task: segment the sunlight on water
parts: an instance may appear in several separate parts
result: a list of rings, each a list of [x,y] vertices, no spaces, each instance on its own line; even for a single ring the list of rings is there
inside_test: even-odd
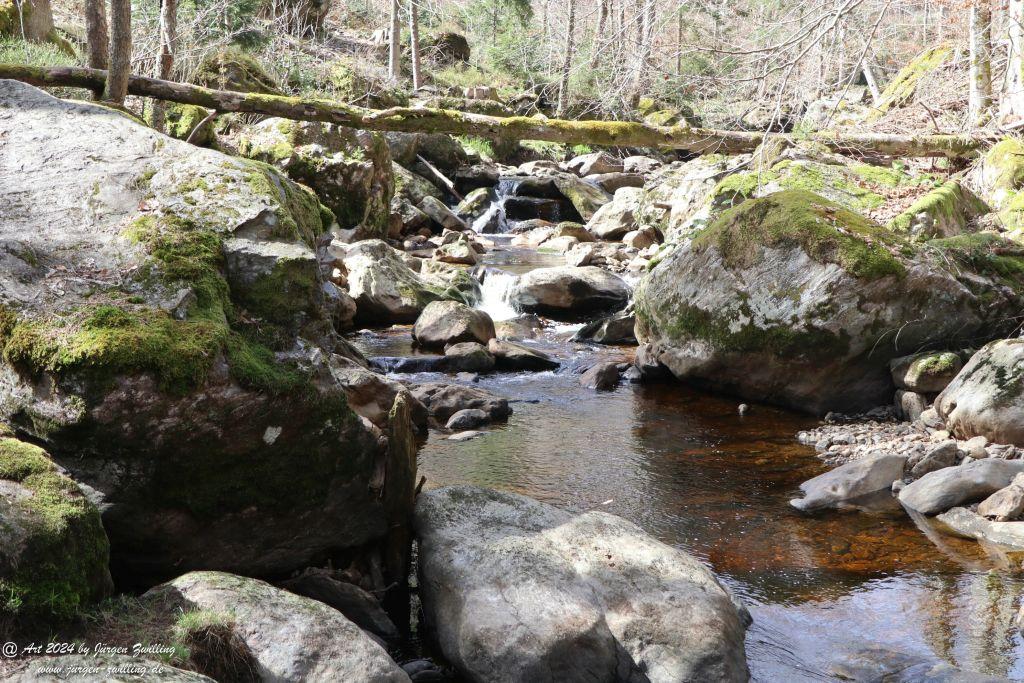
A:
[[[517,275],[499,269],[489,268],[484,276],[481,291],[481,299],[476,307],[488,313],[493,321],[503,321],[513,319],[519,315],[511,300],[512,291],[518,279]]]

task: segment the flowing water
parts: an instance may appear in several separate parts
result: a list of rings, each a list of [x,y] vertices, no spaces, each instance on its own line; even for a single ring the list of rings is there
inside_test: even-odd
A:
[[[621,386],[614,392],[598,393],[581,388],[574,370],[600,359],[629,359],[632,349],[598,348],[568,341],[576,326],[550,324],[530,342],[564,363],[560,371],[482,376],[478,385],[515,401],[509,421],[468,442],[452,442],[435,432],[420,453],[419,467],[430,487],[465,482],[514,491],[576,511],[601,509],[632,520],[660,539],[700,557],[749,607],[754,620],[747,637],[747,653],[754,681],[830,681],[829,665],[862,646],[873,645],[938,658],[961,668],[1024,680],[1024,647],[1012,621],[1024,586],[1008,559],[987,555],[974,543],[937,535],[919,527],[902,512],[801,514],[787,506],[801,482],[826,470],[811,448],[796,443],[794,433],[816,423],[812,419],[760,405],[739,417],[735,401],[699,393],[675,383]],[[365,333],[358,341],[367,355],[413,355],[407,327],[382,333]],[[511,249],[491,252],[489,263],[511,273],[562,263],[562,258]],[[484,279],[484,305],[500,319],[510,315],[505,293],[514,276],[491,272]],[[449,377],[416,376],[418,380],[453,380]]]

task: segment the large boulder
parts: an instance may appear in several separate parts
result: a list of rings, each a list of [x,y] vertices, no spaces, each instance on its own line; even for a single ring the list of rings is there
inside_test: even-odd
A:
[[[931,241],[923,250],[856,213],[805,190],[788,190],[745,202],[725,212],[693,238],[664,253],[640,284],[636,295],[637,339],[661,348],[658,360],[679,378],[743,396],[815,412],[865,410],[891,401],[894,388],[887,364],[890,359],[924,347],[955,348],[1000,334],[1019,304],[1024,285],[1024,258],[998,255],[1004,241],[992,235],[971,235]]]
[[[534,312],[556,318],[576,318],[597,312],[614,312],[627,306],[632,290],[621,278],[600,268],[592,266],[580,267],[566,266],[534,269],[520,277],[510,297],[520,310]]]
[[[435,490],[419,495],[415,519],[420,551],[421,594],[425,619],[447,659],[470,681],[746,681],[749,676],[744,653],[744,632],[750,616],[703,565],[689,554],[656,541],[632,523],[601,511],[575,515],[525,497],[466,485]]]
[[[411,391],[414,397],[425,405],[431,417],[441,424],[445,424],[457,412],[467,409],[479,409],[486,413],[491,421],[503,419],[513,412],[507,400],[478,388],[455,384],[430,383],[412,387]]]
[[[465,273],[450,285],[442,285],[421,276],[407,265],[402,254],[381,240],[366,240],[354,244],[347,248],[341,260],[348,272],[349,293],[357,302],[357,319],[366,322],[399,323],[413,323],[428,304],[433,301],[448,299],[472,303],[474,288],[471,276]]]
[[[951,352],[925,352],[894,359],[889,363],[895,385],[900,389],[927,394],[933,394],[942,391],[958,373],[963,366],[959,355]]]
[[[817,476],[801,484],[800,489],[803,494],[803,498],[791,500],[790,505],[804,511],[813,511],[823,509],[856,507],[870,497],[881,492],[888,494],[894,481],[902,478],[907,457],[893,454],[883,454],[851,461],[837,468]]]
[[[334,354],[360,359],[334,329],[323,299],[323,275],[317,258],[328,216],[314,195],[268,166],[172,140],[114,111],[82,102],[63,101],[20,83],[0,81],[2,152],[0,156],[0,243],[4,244],[0,272],[0,419],[45,445],[55,461],[95,493],[110,541],[112,566],[140,583],[194,568],[214,568],[262,574],[285,573],[334,549],[361,548],[384,539],[408,510],[414,476],[400,465],[415,456],[394,447],[348,407],[344,387],[331,375],[328,361]]]
[[[356,238],[362,239],[386,236],[395,181],[392,172],[392,163],[386,141],[378,134],[317,122],[301,122],[272,118],[264,120],[241,133],[238,148],[243,155],[271,164],[285,172],[289,178],[309,186],[332,212],[342,229],[354,229]]]
[[[1009,443],[1024,447],[1024,339],[1008,339],[991,343],[977,352],[935,400],[935,408],[951,433],[963,440],[982,435],[994,443]]]
[[[965,463],[956,467],[948,467],[931,472],[901,489],[899,499],[904,506],[926,515],[933,515],[957,506],[980,501],[997,491],[1008,486],[1019,473],[1024,472],[1024,461],[1017,460],[1013,461],[989,458]]]
[[[260,679],[278,681],[327,680],[373,683],[409,681],[409,677],[388,655],[382,647],[338,611],[322,603],[272,586],[262,581],[220,572],[190,572],[148,591],[141,599],[159,613],[176,614],[201,613],[208,622],[215,619],[233,636],[237,638],[252,661]]]
[[[412,331],[413,338],[418,344],[428,347],[443,347],[448,344],[471,341],[486,344],[495,337],[494,323],[486,312],[471,308],[459,302],[451,301],[435,301],[427,305],[417,319]]]
[[[236,45],[228,45],[212,51],[203,58],[193,78],[195,83],[212,88],[247,93],[283,95],[280,87],[261,64],[252,56]]]
[[[643,191],[638,188],[626,187],[618,189],[615,193],[612,200],[598,209],[588,222],[586,226],[587,230],[599,239],[608,240],[619,239],[629,232],[637,229],[635,214]]]
[[[48,624],[75,616],[85,607],[109,594],[113,586],[108,568],[109,546],[96,506],[86,498],[73,481],[62,474],[41,448],[7,436],[0,436],[0,594],[4,595],[0,608],[0,630],[12,620]]]

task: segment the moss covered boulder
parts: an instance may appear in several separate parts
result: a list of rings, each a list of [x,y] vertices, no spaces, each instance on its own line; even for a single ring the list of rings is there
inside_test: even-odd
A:
[[[59,100],[25,84],[2,81],[0,99],[10,106],[0,124],[6,147],[0,159],[0,201],[4,216],[0,231],[0,418],[45,445],[56,462],[99,495],[114,569],[140,581],[195,567],[261,573],[285,572],[334,551],[382,542],[411,501],[391,499],[406,487],[389,463],[404,457],[348,407],[345,387],[330,370],[340,356],[363,362],[335,330],[324,298],[322,253],[332,216],[311,193],[272,167],[179,142],[109,110],[85,103]]]
[[[927,77],[951,62],[955,54],[954,47],[946,42],[929,48],[918,54],[891,79],[881,94],[881,99],[875,108],[876,112],[876,117],[892,109],[905,106],[912,102],[922,84],[927,81]]]
[[[45,623],[72,617],[88,605],[106,596],[113,589],[109,569],[109,544],[96,506],[86,498],[76,484],[64,475],[41,448],[6,435],[0,437],[0,630],[14,622]]]
[[[1000,226],[1007,232],[1007,236],[1019,242],[1024,242],[1024,194],[1020,193],[1024,185],[1024,141],[1015,137],[1007,137],[991,147],[975,170],[974,175],[983,196],[998,212]]]
[[[950,237],[973,231],[972,227],[978,218],[990,212],[988,205],[978,197],[968,188],[957,180],[949,180],[921,197],[888,224],[889,229],[911,236],[916,239],[926,239]]]
[[[211,111],[198,106],[170,102],[165,104],[165,132],[172,137],[181,140],[187,140],[191,137],[191,142],[197,146],[210,147],[215,143],[216,137],[213,119],[207,119]],[[146,122],[151,122],[148,117]]]
[[[197,84],[217,89],[249,93],[272,94],[283,94],[278,84],[255,58],[237,45],[229,45],[213,51],[204,58],[193,80]]]
[[[685,244],[670,250],[642,281],[636,295],[637,334],[652,354],[678,378],[739,395],[818,413],[864,409],[891,402],[894,389],[888,361],[929,346],[950,348],[986,341],[1002,333],[1020,304],[1024,259],[999,255],[1000,238],[971,236],[932,241],[921,247],[852,211],[806,190],[788,190],[744,202],[726,211]]]
[[[354,230],[357,240],[386,236],[391,202],[395,187],[391,157],[385,140],[378,134],[314,122],[300,122],[273,118],[265,120],[243,132],[238,143],[239,151],[245,156],[271,164],[285,172],[292,179],[307,185],[315,191],[320,199],[334,214],[341,229]]]
[[[982,436],[994,443],[1024,446],[1024,339],[1008,339],[992,342],[977,352],[935,400],[934,407],[952,434],[961,439]]]

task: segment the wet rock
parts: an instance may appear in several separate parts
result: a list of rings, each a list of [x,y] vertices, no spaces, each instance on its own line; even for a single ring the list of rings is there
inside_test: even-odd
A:
[[[507,400],[479,388],[453,384],[431,383],[417,386],[411,388],[412,394],[425,405],[434,419],[440,424],[444,424],[457,412],[464,409],[480,409],[487,413],[494,422],[505,418],[513,412]]]
[[[595,241],[594,236],[581,224],[569,222],[562,222],[556,226],[549,239],[553,239],[563,237],[569,237],[574,238],[579,242],[591,242]]]
[[[993,311],[1014,309],[1015,294],[989,281],[998,302],[983,305],[963,281],[963,267],[950,265],[949,256],[937,255],[932,248],[920,249],[853,212],[804,190],[788,190],[745,202],[723,214],[695,238],[693,244],[668,250],[642,281],[636,296],[638,339],[660,343],[664,350],[660,360],[681,380],[819,414],[831,411],[860,412],[892,401],[892,379],[887,362],[902,349],[927,345],[949,345],[967,334],[991,335],[1003,325]],[[782,240],[779,235],[799,224],[823,229],[836,250],[825,254],[805,238],[809,233],[803,229]],[[878,329],[900,328],[899,344],[878,345]],[[782,281],[794,297],[775,296]],[[902,246],[903,251],[892,252],[877,240]]]
[[[983,436],[992,442],[1024,446],[1024,339],[1008,339],[990,343],[975,354],[956,377],[935,400],[936,411],[952,434],[961,439]]]
[[[505,371],[536,371],[553,370],[559,368],[559,363],[540,351],[505,340],[491,339],[488,343],[488,351],[495,357],[497,369]]]
[[[480,257],[472,242],[468,239],[460,235],[460,239],[454,240],[444,244],[437,248],[433,253],[432,258],[438,261],[451,264],[474,265],[480,261]]]
[[[575,173],[581,176],[588,176],[595,174],[617,173],[623,171],[623,163],[605,152],[595,152],[576,157],[566,163],[566,169]]]
[[[413,683],[428,683],[443,682],[449,680],[449,676],[435,664],[428,660],[413,660],[413,661],[402,664],[402,668],[410,677]]]
[[[410,374],[436,372],[434,373],[447,372],[450,368],[449,359],[442,355],[416,355],[408,357],[395,357],[383,356],[371,358],[370,363],[372,367],[380,372],[400,374]]]
[[[745,681],[748,677],[743,644],[748,615],[700,562],[685,553],[658,542],[629,522],[602,512],[573,515],[522,496],[461,485],[433,490],[419,495],[415,523],[420,545],[421,592],[426,624],[433,632],[444,655],[469,681],[582,680]]]
[[[458,205],[454,211],[455,215],[464,221],[471,223],[486,212],[491,202],[489,189],[481,187],[471,191],[465,197]]]
[[[620,278],[597,267],[571,267],[567,266],[535,269],[521,276],[512,293],[512,299],[521,310],[538,313],[557,319],[577,318],[588,313],[617,310],[626,306],[631,293],[629,286]]]
[[[913,466],[909,474],[915,478],[919,478],[931,472],[956,465],[960,458],[958,447],[956,441],[950,440],[942,442],[928,450]]]
[[[1024,523],[1017,521],[1002,522],[989,520],[975,512],[963,507],[955,507],[936,516],[936,519],[958,535],[1001,546],[1013,550],[1019,551],[1024,550]]]
[[[489,423],[491,419],[487,412],[479,409],[465,409],[457,412],[446,422],[445,427],[455,432],[461,432],[473,429]]]
[[[623,312],[618,314],[594,321],[585,325],[572,337],[572,341],[589,341],[600,344],[635,344],[636,340],[634,332],[635,322],[635,316],[628,312]]]
[[[299,575],[281,583],[281,587],[291,592],[325,604],[339,611],[350,621],[359,627],[385,640],[397,640],[400,635],[397,628],[374,596],[353,584],[336,579],[330,571],[311,567]]]
[[[978,514],[984,517],[991,518],[998,522],[1004,522],[1018,519],[1024,511],[1024,475],[1016,475],[1010,485],[994,493],[979,504],[977,510]]]
[[[109,542],[100,521],[99,511],[72,480],[61,473],[45,451],[34,445],[0,435],[0,583],[3,587],[5,606],[0,612],[0,619],[9,627],[12,620],[41,623],[57,623],[75,616],[80,609],[109,595],[113,588],[109,570]]]
[[[614,389],[618,384],[620,376],[620,371],[617,363],[610,362],[602,362],[586,370],[580,377],[580,383],[583,387],[600,391],[605,391]]]
[[[897,358],[890,361],[890,369],[896,386],[900,389],[926,394],[941,392],[957,374],[963,365],[958,354],[948,352],[941,353],[925,353]]]
[[[203,571],[190,573],[148,591],[141,599],[168,612],[200,610],[217,615],[237,638],[243,643],[265,677],[275,680],[349,680],[408,681],[408,676],[388,655],[384,649],[338,611],[320,602],[276,588],[262,581],[224,573]]]
[[[899,499],[902,504],[911,509],[926,515],[933,515],[957,506],[976,502],[1009,485],[1015,476],[1024,471],[1024,461],[1010,461],[994,459],[987,459],[965,463],[957,467],[949,467],[932,472],[911,483],[900,492]]]
[[[602,206],[590,219],[586,225],[588,232],[603,240],[612,240],[620,238],[629,232],[637,229],[635,214],[642,192],[639,188],[626,187],[616,191],[611,201]]]
[[[450,301],[435,301],[427,305],[417,319],[412,330],[412,335],[417,344],[427,347],[444,347],[445,345],[468,341],[475,341],[484,344],[495,337],[494,323],[486,312],[471,308],[460,302]]]
[[[441,228],[461,231],[469,228],[464,221],[456,215],[438,199],[432,196],[426,196],[419,202],[418,207],[423,212]]]
[[[804,482],[800,487],[805,497],[789,501],[793,507],[807,512],[824,509],[856,507],[858,502],[874,494],[891,491],[892,482],[901,478],[908,458],[899,455],[884,454],[855,460]]]
[[[335,355],[330,362],[330,373],[342,387],[345,393],[349,407],[358,414],[368,419],[380,429],[386,429],[389,422],[389,414],[399,393],[408,395],[407,389],[400,383],[370,370],[355,362]],[[413,423],[420,429],[426,429],[428,415],[426,408],[418,401],[409,396]]]
[[[490,354],[486,347],[476,342],[463,342],[450,345],[444,349],[448,367],[451,371],[472,372],[487,372],[494,369],[496,362],[494,356]]]
[[[448,440],[459,442],[463,441],[467,441],[483,435],[483,433],[475,430],[468,430],[470,431],[465,431],[454,434],[448,437]]]
[[[1008,683],[1008,679],[960,670],[934,658],[889,649],[877,646],[869,646],[844,655],[830,666],[829,673],[839,679],[864,683],[967,683]]]

